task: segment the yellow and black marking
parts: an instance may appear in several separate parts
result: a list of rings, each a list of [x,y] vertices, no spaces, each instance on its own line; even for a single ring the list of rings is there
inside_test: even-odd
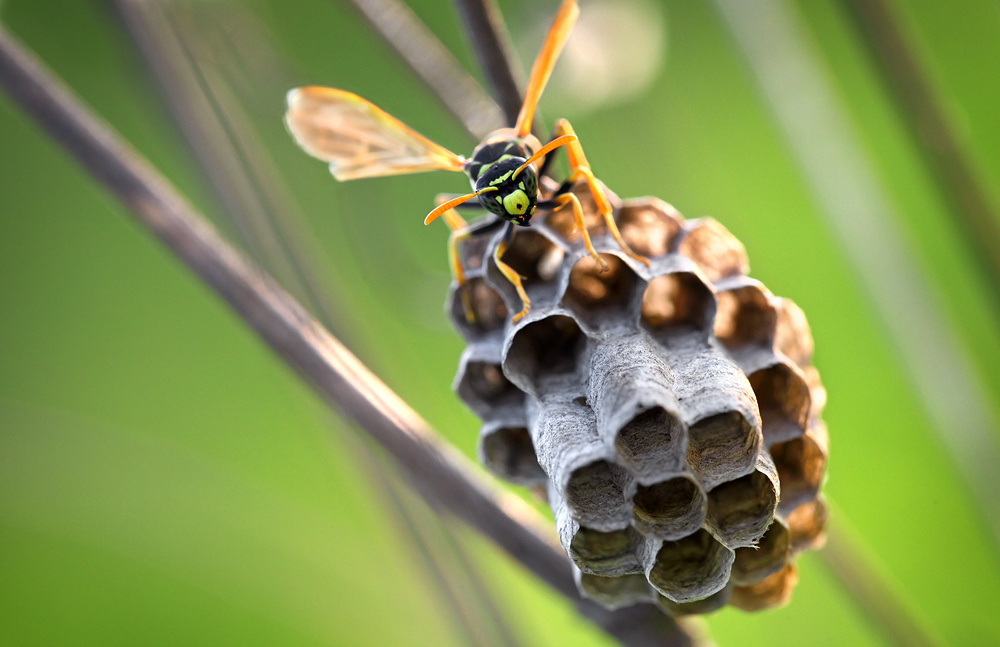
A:
[[[335,177],[341,180],[433,170],[465,171],[474,191],[448,200],[432,210],[424,220],[428,224],[443,214],[452,232],[449,242],[450,262],[457,281],[462,285],[465,278],[457,257],[457,244],[465,238],[505,227],[502,243],[496,248],[493,259],[503,275],[512,283],[523,303],[523,309],[512,318],[516,322],[528,312],[529,301],[518,275],[500,259],[516,233],[514,225],[528,226],[537,208],[552,210],[571,205],[588,251],[603,267],[607,265],[594,249],[584,223],[580,201],[569,191],[577,180],[585,180],[611,235],[628,256],[649,266],[649,260],[633,252],[621,237],[613,218],[612,208],[595,179],[578,139],[567,121],[558,121],[552,139],[543,146],[530,133],[538,101],[579,13],[576,0],[563,0],[532,69],[521,110],[514,127],[494,132],[476,148],[468,161],[420,135],[372,104],[348,92],[326,88],[303,88],[289,92],[286,122],[297,142],[310,154],[328,162]],[[553,151],[565,145],[570,164],[570,176],[550,200],[540,201],[538,176],[545,174]],[[486,221],[485,226],[468,228],[453,209],[460,206],[483,208],[497,218]],[[466,302],[467,317],[473,314]],[[541,170],[533,165],[541,159]]]
[[[481,144],[475,149],[471,158],[466,164],[465,171],[473,182],[477,182],[483,169],[489,167],[498,162],[513,158],[527,159],[528,154],[525,146],[517,141],[508,140]]]

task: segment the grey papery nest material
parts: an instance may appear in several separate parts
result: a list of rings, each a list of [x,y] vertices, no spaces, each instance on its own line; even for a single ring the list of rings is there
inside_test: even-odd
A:
[[[522,304],[491,258],[499,236],[471,238],[458,248],[467,283],[452,286],[447,312],[468,344],[460,362],[454,390],[482,420],[478,450],[483,464],[496,476],[546,493],[562,546],[574,564],[580,593],[610,608],[653,602],[671,615],[708,613],[728,604],[751,612],[786,603],[798,578],[793,556],[822,546],[827,509],[819,493],[825,475],[828,439],[821,415],[826,395],[812,362],[813,341],[802,310],[749,277],[744,246],[712,218],[686,221],[673,207],[653,197],[621,201],[609,193],[621,234],[634,251],[652,260],[649,268],[625,256],[606,230],[587,190],[577,187],[594,245],[609,266],[605,272],[586,252],[569,209],[535,215],[531,229],[521,228],[502,258],[521,275],[532,308],[516,325],[509,318]]]

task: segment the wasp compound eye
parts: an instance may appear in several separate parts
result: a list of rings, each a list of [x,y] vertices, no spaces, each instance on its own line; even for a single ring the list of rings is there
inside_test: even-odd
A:
[[[497,192],[483,193],[478,197],[480,204],[489,212],[499,216],[506,217],[507,213],[504,206],[503,197]]]
[[[511,193],[504,197],[502,201],[504,208],[509,216],[523,216],[527,211],[530,204],[530,200],[524,190],[516,189]]]

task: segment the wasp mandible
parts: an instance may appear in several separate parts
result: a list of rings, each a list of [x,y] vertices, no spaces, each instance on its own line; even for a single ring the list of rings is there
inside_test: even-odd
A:
[[[473,191],[441,203],[424,218],[425,225],[444,214],[452,233],[449,242],[449,254],[455,279],[461,284],[464,279],[457,252],[458,243],[469,236],[483,234],[503,227],[502,242],[496,247],[493,258],[499,271],[513,284],[524,306],[511,320],[516,323],[529,311],[530,302],[517,273],[501,259],[515,233],[515,225],[528,227],[536,209],[556,210],[570,205],[587,251],[606,269],[607,265],[593,246],[584,221],[583,207],[570,189],[579,180],[585,181],[610,233],[628,256],[648,266],[649,260],[633,252],[622,238],[613,219],[612,207],[594,177],[578,139],[567,120],[559,119],[549,142],[544,145],[531,133],[533,116],[542,93],[580,11],[575,0],[564,0],[533,65],[523,103],[515,125],[492,132],[475,149],[468,160],[425,138],[373,104],[352,93],[343,90],[321,87],[305,87],[289,91],[286,124],[299,145],[309,154],[328,163],[335,179],[344,180],[437,170],[459,171],[468,175]],[[550,154],[562,146],[566,146],[571,175],[547,200],[540,200],[538,161],[544,174]],[[479,201],[465,205],[483,208],[492,216],[471,229],[451,210],[477,197]]]

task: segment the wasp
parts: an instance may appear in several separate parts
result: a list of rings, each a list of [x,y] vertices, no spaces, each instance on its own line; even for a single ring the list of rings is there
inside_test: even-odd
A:
[[[528,227],[536,209],[555,211],[569,205],[573,210],[575,226],[581,232],[585,248],[605,270],[608,265],[593,246],[584,221],[582,205],[570,189],[581,180],[586,183],[609,232],[627,255],[648,266],[649,260],[633,252],[621,236],[613,217],[613,210],[591,170],[575,132],[565,118],[557,121],[551,139],[544,145],[531,133],[533,117],[540,97],[579,13],[576,0],[564,0],[552,23],[531,71],[521,110],[514,126],[495,131],[482,140],[468,160],[429,140],[363,98],[343,90],[316,86],[294,89],[287,94],[286,125],[298,144],[309,154],[328,163],[337,181],[439,170],[462,172],[468,176],[473,192],[444,200],[424,218],[427,225],[443,214],[452,232],[449,241],[449,259],[455,279],[461,286],[464,278],[456,247],[465,238],[503,229],[499,244],[494,249],[493,260],[504,277],[514,286],[524,306],[511,320],[516,323],[529,312],[530,302],[518,273],[501,259],[514,237],[517,226]],[[548,199],[541,199],[539,177],[544,174],[551,154],[560,147],[566,147],[571,175]],[[479,207],[490,216],[470,228],[453,210],[461,205]]]

